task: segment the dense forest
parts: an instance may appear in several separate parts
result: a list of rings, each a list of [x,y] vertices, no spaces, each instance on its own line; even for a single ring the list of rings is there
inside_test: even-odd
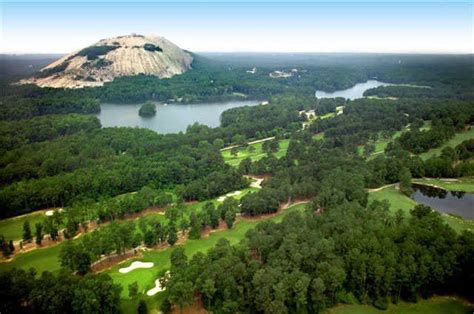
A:
[[[346,200],[343,204],[327,207],[321,216],[310,210],[302,214],[294,213],[278,224],[267,222],[248,232],[243,245],[232,247],[224,238],[206,254],[199,253],[188,259],[182,249],[177,249],[172,253],[170,275],[165,278],[167,302],[163,303],[162,310],[169,311],[169,303],[181,307],[194,302],[194,294],[199,294],[206,309],[222,313],[250,312],[267,313],[317,313],[339,302],[348,302],[352,299],[371,304],[380,309],[386,309],[389,301],[414,300],[420,295],[425,296],[450,291],[472,296],[472,255],[474,251],[474,238],[471,232],[457,236],[453,230],[443,224],[438,214],[421,205],[414,208],[409,217],[388,214],[388,203],[373,203],[366,207]]]
[[[232,246],[223,239],[208,252],[188,256],[178,247],[172,252],[170,275],[164,277],[163,312],[190,304],[199,296],[205,308],[218,313],[278,313],[282,312],[317,313],[339,302],[359,302],[385,309],[389,302],[412,301],[435,294],[457,294],[472,298],[474,242],[473,232],[455,233],[431,208],[416,206],[409,215],[389,214],[387,202],[369,202],[367,189],[398,182],[401,193],[410,194],[412,178],[432,177],[455,178],[474,175],[474,146],[472,138],[442,149],[428,158],[421,158],[419,154],[441,147],[457,134],[471,130],[474,124],[472,57],[460,56],[313,54],[281,55],[208,55],[196,56],[192,71],[162,81],[150,76],[122,77],[101,87],[70,90],[8,84],[19,77],[2,78],[0,91],[0,217],[5,218],[53,207],[64,207],[33,227],[25,223],[23,240],[41,243],[45,234],[55,242],[61,231],[65,239],[72,239],[92,221],[102,226],[63,244],[60,251],[61,274],[18,270],[0,273],[1,291],[1,313],[28,311],[41,313],[119,311],[120,289],[107,275],[90,274],[93,265],[104,256],[123,253],[144,246],[150,249],[177,245],[179,237],[199,238],[204,230],[218,228],[221,223],[231,230],[239,214],[245,218],[275,213],[285,204],[301,200],[309,203],[305,212],[289,214],[281,223],[265,222],[248,231],[240,245]],[[221,126],[214,128],[198,124],[188,126],[186,132],[162,135],[150,130],[134,128],[103,128],[94,114],[100,111],[100,102],[170,101],[183,103],[243,99],[268,100],[268,105],[228,109],[221,115]],[[330,91],[348,87],[371,78],[404,85],[381,87],[366,91],[366,99],[316,99],[315,89]],[[248,141],[276,137],[262,144],[263,158],[256,160],[245,157],[236,168],[225,163],[220,149],[232,145],[234,154],[247,149]],[[266,178],[261,189],[244,195],[240,200],[228,198],[218,206],[208,200],[250,186],[246,175],[260,175]],[[148,208],[165,209],[163,219],[124,220]],[[12,241],[0,235],[0,246],[6,258],[14,252]],[[182,202],[206,201],[201,212],[187,211]],[[292,71],[292,77],[276,79],[268,76],[274,70]],[[381,140],[388,142],[383,152],[372,156],[374,143]],[[289,143],[285,154],[278,159],[276,153],[283,138]],[[316,117],[309,119],[301,111],[315,111]],[[258,64],[254,74],[246,72]]]

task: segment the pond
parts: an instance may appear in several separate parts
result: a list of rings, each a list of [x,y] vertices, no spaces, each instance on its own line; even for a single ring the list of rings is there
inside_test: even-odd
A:
[[[223,111],[237,107],[258,105],[260,101],[229,101],[231,102],[213,103],[179,104],[157,104],[156,109],[156,115],[152,117],[142,117],[137,114],[142,104],[117,104],[107,103],[101,104],[101,112],[97,115],[100,120],[103,127],[134,127],[147,128],[163,134],[168,133],[176,133],[186,130],[187,126],[196,122],[207,125],[211,127],[216,127],[220,125],[220,117]]]
[[[350,88],[333,92],[316,91],[315,96],[318,98],[332,98],[341,97],[353,100],[353,99],[362,98],[365,91],[369,89],[374,88],[381,86],[388,86],[393,84],[381,82],[376,80],[369,80],[364,83],[359,83],[355,85]]]
[[[442,189],[425,185],[413,184],[414,193],[410,196],[418,203],[426,205],[440,212],[459,216],[465,219],[472,220],[474,219],[474,194],[465,192],[459,192],[449,191]]]

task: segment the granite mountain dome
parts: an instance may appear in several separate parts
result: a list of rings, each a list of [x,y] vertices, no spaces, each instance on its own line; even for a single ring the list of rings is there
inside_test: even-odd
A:
[[[143,74],[156,76],[160,78],[168,78],[185,72],[190,69],[193,58],[189,52],[184,51],[174,44],[163,37],[134,35],[122,36],[101,40],[95,44],[67,55],[61,58],[42,69],[36,76],[19,81],[23,84],[32,83],[42,87],[73,88],[79,88],[87,86],[100,86],[107,82],[112,81],[117,77]]]

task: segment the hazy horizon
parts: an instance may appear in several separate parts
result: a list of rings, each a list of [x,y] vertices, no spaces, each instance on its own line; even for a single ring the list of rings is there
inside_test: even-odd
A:
[[[199,53],[393,53],[440,54],[473,54],[472,3],[420,2],[416,3],[400,2],[351,2],[302,2],[298,3],[266,2],[255,3],[245,2],[238,3],[230,2],[142,2],[138,3],[116,2],[55,2],[2,2],[1,7],[2,26],[0,40],[1,54],[65,54],[95,43],[101,39],[134,33],[148,35],[163,36],[184,49]]]

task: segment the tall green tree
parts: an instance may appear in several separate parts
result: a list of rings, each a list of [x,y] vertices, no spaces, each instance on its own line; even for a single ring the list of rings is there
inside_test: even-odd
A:
[[[129,296],[130,298],[134,298],[138,293],[138,284],[136,281],[128,285]]]
[[[168,227],[168,243],[172,246],[176,243],[178,239],[177,232],[176,228],[174,224],[170,224]]]
[[[43,239],[43,225],[40,223],[36,223],[35,226],[35,241],[37,245],[41,245],[41,243]]]
[[[225,213],[225,222],[228,229],[232,229],[235,219],[236,216],[234,211],[230,210]]]
[[[413,193],[412,184],[412,178],[411,173],[409,169],[405,167],[404,167],[400,170],[399,179],[400,182],[399,185],[400,192],[408,196],[409,196]]]
[[[27,242],[31,241],[32,237],[31,228],[28,220],[26,220],[23,225],[23,239],[26,243]]]
[[[148,307],[145,301],[144,300],[140,300],[138,305],[137,312],[139,314],[147,314],[148,312]]]

